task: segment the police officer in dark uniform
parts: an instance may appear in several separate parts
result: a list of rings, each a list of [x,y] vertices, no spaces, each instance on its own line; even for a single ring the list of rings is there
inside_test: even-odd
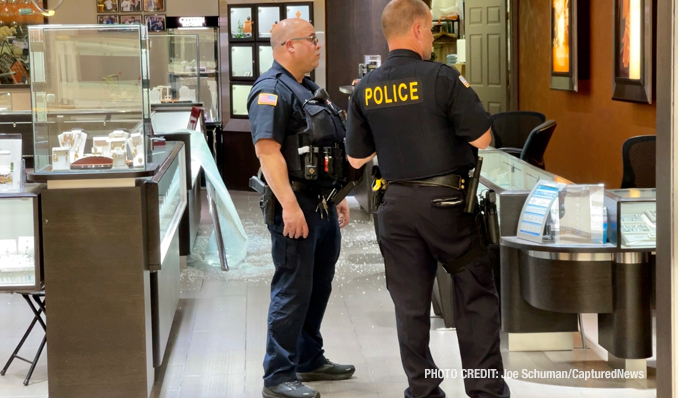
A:
[[[350,378],[355,370],[354,366],[333,364],[324,355],[320,328],[329,298],[341,241],[340,229],[349,223],[349,210],[346,201],[338,199],[337,193],[343,188],[342,180],[348,166],[343,150],[345,117],[313,82],[304,76],[318,66],[320,48],[314,27],[303,19],[290,19],[278,23],[272,32],[275,63],[255,83],[247,100],[253,140],[266,182],[275,195],[276,201],[267,201],[265,207],[274,202],[273,219],[267,222],[272,239],[272,253],[275,271],[271,287],[271,302],[269,310],[267,346],[264,364],[264,381],[263,398],[313,398],[321,395],[306,385],[302,381],[341,380]]]
[[[504,372],[500,348],[500,328],[499,305],[488,253],[480,244],[475,214],[464,213],[465,192],[469,171],[475,167],[478,148],[486,148],[491,141],[490,122],[476,94],[456,70],[440,63],[429,62],[433,40],[431,12],[422,0],[392,0],[383,11],[382,25],[390,50],[389,57],[380,68],[368,74],[359,82],[350,101],[346,144],[349,160],[354,167],[359,167],[378,155],[380,171],[388,185],[378,212],[379,245],[384,256],[387,287],[394,302],[402,363],[409,383],[405,398],[437,398],[446,396],[439,386],[442,379],[431,376],[430,370],[437,369],[429,349],[430,313],[432,293],[438,262],[454,275],[454,313],[462,363],[464,370],[489,369],[496,378],[465,378],[466,393],[471,397],[510,397],[509,389],[502,378]],[[479,253],[463,264],[459,262],[470,253]]]

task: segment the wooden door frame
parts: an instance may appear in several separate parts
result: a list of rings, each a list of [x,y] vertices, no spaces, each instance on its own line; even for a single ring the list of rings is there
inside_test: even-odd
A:
[[[508,86],[509,84],[509,105],[506,109],[512,111],[519,110],[519,0],[507,0],[509,8],[508,16],[510,24],[506,24],[510,34],[510,69]]]

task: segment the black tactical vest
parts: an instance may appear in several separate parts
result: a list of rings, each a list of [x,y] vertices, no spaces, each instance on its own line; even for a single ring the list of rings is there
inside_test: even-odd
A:
[[[304,180],[325,187],[340,187],[346,184],[348,178],[349,166],[346,158],[344,144],[346,133],[345,123],[340,114],[341,110],[329,100],[325,101],[315,100],[314,96],[304,85],[316,91],[320,87],[306,77],[303,85],[284,73],[276,78],[289,89],[301,104],[306,125],[294,134],[286,136],[281,149],[287,164],[288,172],[293,179]],[[299,150],[308,147],[314,147],[317,163],[317,177],[309,180],[308,175],[308,170],[305,166],[306,154],[300,154]],[[269,78],[276,79],[275,75],[267,76],[263,75],[264,79]]]

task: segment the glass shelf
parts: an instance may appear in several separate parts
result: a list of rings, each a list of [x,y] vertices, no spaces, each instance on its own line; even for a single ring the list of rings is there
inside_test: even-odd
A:
[[[232,6],[230,9],[230,35],[232,39],[253,39],[253,7],[249,6],[244,7]]]
[[[258,55],[259,73],[260,75],[267,71],[272,67],[274,60],[273,55],[273,51],[271,45],[258,45]]]
[[[257,9],[258,20],[257,35],[258,39],[265,38],[271,38],[271,32],[275,24],[281,21],[281,10],[280,6],[258,6]]]
[[[251,90],[253,86],[252,84],[231,84],[231,100],[233,112],[233,116],[248,116],[247,99]]]
[[[230,74],[232,78],[246,78],[253,79],[255,78],[254,69],[254,45],[243,45],[233,44],[231,47],[231,69]]]

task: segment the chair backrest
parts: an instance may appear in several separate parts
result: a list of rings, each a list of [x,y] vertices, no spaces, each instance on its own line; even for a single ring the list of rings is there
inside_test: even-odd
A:
[[[492,130],[495,141],[494,148],[510,147],[519,149],[523,147],[531,131],[537,126],[545,122],[546,119],[544,114],[538,112],[526,111],[512,111],[498,113],[491,116]]]
[[[529,135],[522,151],[520,158],[530,164],[545,170],[544,154],[552,136],[558,124],[553,120],[549,120],[534,128]]]
[[[623,165],[623,176],[621,188],[656,188],[656,135],[633,137],[624,142],[622,149]]]

